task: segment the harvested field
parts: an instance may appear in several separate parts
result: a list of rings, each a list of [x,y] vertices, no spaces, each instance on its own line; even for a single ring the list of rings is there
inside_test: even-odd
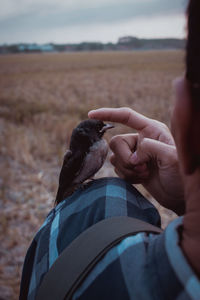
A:
[[[0,165],[1,169],[0,184],[0,299],[18,299],[19,287],[22,265],[27,248],[36,232],[39,228],[48,212],[52,208],[57,186],[59,170],[73,127],[81,120],[87,118],[87,111],[100,107],[115,107],[128,106],[149,117],[158,119],[169,126],[171,111],[174,99],[172,87],[172,80],[183,73],[184,65],[184,53],[180,51],[147,51],[145,52],[106,52],[53,54],[1,55],[0,60]],[[156,204],[162,216],[163,228],[174,217],[173,213]],[[113,169],[108,160],[97,176],[115,176]],[[108,141],[112,135],[131,131],[131,129],[118,125],[115,129],[109,132],[107,136]],[[155,202],[143,188],[139,187],[142,192],[150,199]]]

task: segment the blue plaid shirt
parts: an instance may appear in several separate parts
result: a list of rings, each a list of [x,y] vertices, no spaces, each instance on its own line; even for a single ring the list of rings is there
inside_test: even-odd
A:
[[[180,247],[179,230],[182,224],[182,218],[176,218],[161,235],[141,233],[125,238],[117,245],[111,249],[93,269],[73,295],[73,299],[159,299],[175,299],[179,300],[186,299],[200,299],[200,282],[187,261]],[[138,218],[157,226],[160,226],[160,217],[154,206],[148,201],[130,184],[118,178],[102,178],[92,182],[84,188],[77,190],[74,194],[63,201],[50,212],[41,228],[36,235],[28,251],[25,259],[21,283],[20,299],[35,299],[38,288],[44,276],[64,249],[84,230],[101,220],[115,216],[126,216]]]

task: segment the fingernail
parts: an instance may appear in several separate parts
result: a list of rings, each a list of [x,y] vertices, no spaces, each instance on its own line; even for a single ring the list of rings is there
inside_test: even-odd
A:
[[[130,162],[135,165],[138,161],[138,157],[136,151],[131,155],[130,160]]]

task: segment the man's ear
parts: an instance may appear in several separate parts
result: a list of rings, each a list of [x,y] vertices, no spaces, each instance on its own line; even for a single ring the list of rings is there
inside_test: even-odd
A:
[[[191,174],[198,168],[200,168],[200,99],[192,98],[192,89],[190,83],[185,79],[179,79],[175,81],[176,93],[176,102],[172,118],[172,129],[175,140],[182,169],[185,174]]]

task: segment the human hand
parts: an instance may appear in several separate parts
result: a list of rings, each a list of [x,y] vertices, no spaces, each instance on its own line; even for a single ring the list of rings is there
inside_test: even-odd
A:
[[[116,173],[121,177],[133,183],[141,183],[160,204],[174,211],[178,214],[182,214],[184,205],[183,196],[183,188],[179,171],[177,153],[173,138],[169,130],[166,125],[158,121],[146,117],[128,108],[119,108],[115,109],[111,108],[103,108],[94,111],[90,111],[88,115],[91,118],[121,123],[134,129],[139,133],[135,134],[131,134],[119,135],[112,138],[110,144],[111,150],[114,152],[111,158],[111,162],[115,167]]]

